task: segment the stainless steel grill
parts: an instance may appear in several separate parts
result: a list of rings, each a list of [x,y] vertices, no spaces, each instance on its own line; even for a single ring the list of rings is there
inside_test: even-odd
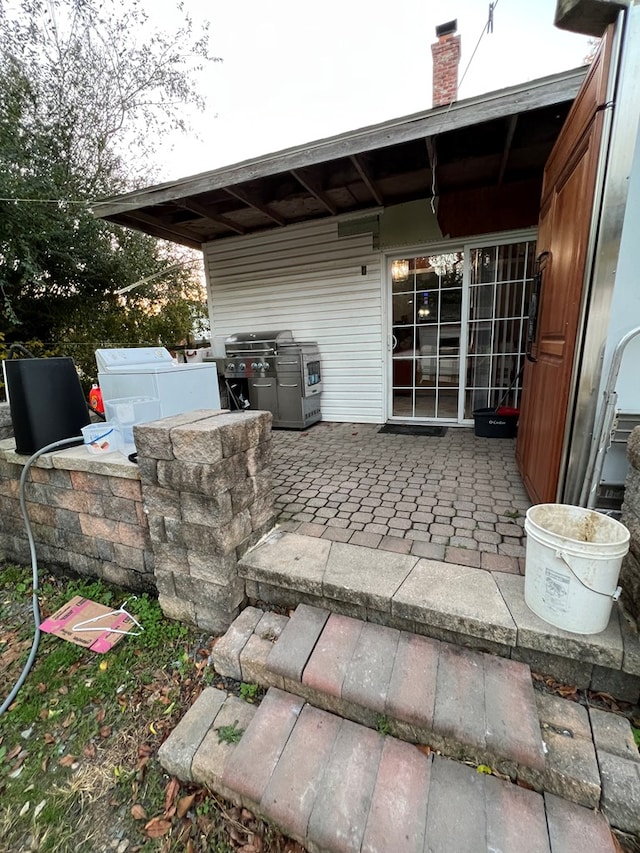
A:
[[[225,342],[225,361],[224,374],[231,397],[237,408],[250,408],[269,411],[273,414],[273,426],[284,428],[305,428],[321,419],[320,399],[322,390],[322,379],[319,349],[316,342],[295,342],[290,331],[243,332],[230,336]]]

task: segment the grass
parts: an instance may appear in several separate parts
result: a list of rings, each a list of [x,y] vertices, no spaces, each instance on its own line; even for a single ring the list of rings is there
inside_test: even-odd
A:
[[[43,619],[77,594],[116,608],[127,598],[127,608],[145,629],[139,636],[125,636],[108,654],[100,655],[48,634],[43,634],[35,664],[10,709],[0,719],[0,850],[48,853],[94,853],[115,838],[128,839],[128,851],[182,851],[227,853],[259,836],[264,851],[293,851],[297,847],[245,812],[238,812],[203,788],[182,785],[165,774],[155,758],[159,746],[206,685],[223,686],[209,661],[213,639],[164,617],[154,597],[144,594],[136,597],[98,581],[63,579],[44,573],[39,594]],[[9,694],[28,656],[32,637],[30,570],[0,564],[0,703]],[[255,701],[255,695],[246,684],[247,700]]]

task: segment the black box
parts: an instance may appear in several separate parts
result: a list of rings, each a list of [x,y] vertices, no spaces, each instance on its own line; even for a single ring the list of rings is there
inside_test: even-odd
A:
[[[475,435],[480,437],[499,438],[514,438],[517,433],[517,427],[519,414],[499,414],[495,409],[489,408],[478,409],[473,412],[475,428],[474,426]]]
[[[89,424],[90,418],[88,408],[73,360],[67,357],[48,358],[30,358],[6,360],[4,364],[8,395],[17,453],[29,455],[54,442],[78,436],[82,444],[81,428]]]

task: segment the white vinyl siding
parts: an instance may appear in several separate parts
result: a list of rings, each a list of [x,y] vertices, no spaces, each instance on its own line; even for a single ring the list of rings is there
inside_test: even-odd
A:
[[[230,335],[241,332],[290,329],[296,341],[316,341],[320,348],[323,381],[322,416],[327,421],[380,423],[384,422],[383,377],[384,354],[383,350],[380,252],[372,248],[372,235],[367,233],[338,238],[337,220],[325,220],[270,231],[262,234],[233,237],[205,245],[204,252],[213,343],[219,352],[223,352],[223,340]]]

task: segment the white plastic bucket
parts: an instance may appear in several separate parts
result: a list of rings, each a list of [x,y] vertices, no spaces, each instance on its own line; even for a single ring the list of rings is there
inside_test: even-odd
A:
[[[630,534],[624,525],[612,518],[592,510],[561,504],[542,504],[530,508],[526,513],[525,530],[527,535],[525,569],[525,602],[534,613],[547,622],[562,629],[579,634],[595,634],[605,630],[609,622],[613,601],[619,597],[621,589],[617,586],[622,560],[628,551]]]

